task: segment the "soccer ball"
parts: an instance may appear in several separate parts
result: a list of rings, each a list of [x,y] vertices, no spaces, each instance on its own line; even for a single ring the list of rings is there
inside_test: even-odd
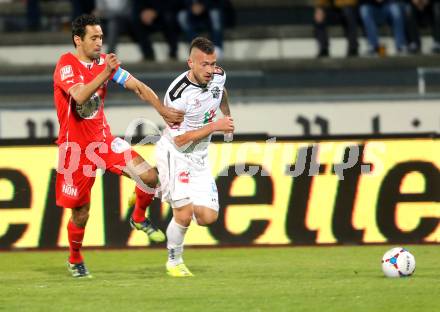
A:
[[[414,256],[410,252],[404,248],[400,247],[397,247],[390,250],[385,253],[382,259],[382,269],[385,276],[390,277],[406,277],[411,275],[415,272],[416,262]]]

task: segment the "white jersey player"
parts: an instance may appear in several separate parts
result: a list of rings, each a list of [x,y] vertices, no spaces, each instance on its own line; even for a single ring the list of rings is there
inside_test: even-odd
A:
[[[184,236],[193,218],[200,225],[209,225],[217,220],[219,207],[217,189],[216,185],[211,173],[208,161],[208,146],[213,132],[220,131],[227,133],[232,133],[234,129],[233,121],[230,115],[227,93],[224,85],[226,78],[225,71],[216,65],[216,56],[213,43],[207,39],[199,37],[193,40],[191,44],[188,65],[190,69],[177,77],[168,88],[165,99],[165,105],[179,110],[184,111],[184,119],[182,123],[167,127],[156,147],[157,165],[161,184],[162,200],[170,203],[173,210],[173,218],[167,228],[167,246],[169,254],[166,266],[168,275],[179,277],[192,275],[183,262],[182,256]],[[223,114],[224,118],[216,118],[219,107]]]

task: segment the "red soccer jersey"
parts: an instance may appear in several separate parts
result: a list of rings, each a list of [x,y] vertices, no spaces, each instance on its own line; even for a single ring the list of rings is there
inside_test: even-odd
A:
[[[93,80],[96,76],[104,70],[106,65],[104,61],[106,55],[102,53],[100,59],[87,66],[79,61],[72,53],[67,53],[62,55],[58,62],[53,75],[54,83],[54,100],[57,111],[58,120],[60,125],[59,134],[57,142],[58,146],[64,143],[76,142],[83,150],[92,142],[104,142],[106,137],[110,137],[111,133],[104,112],[104,101],[107,91],[107,81],[102,85],[98,89],[88,102],[82,105],[78,105],[74,100],[69,93],[70,88],[78,84],[86,84]]]

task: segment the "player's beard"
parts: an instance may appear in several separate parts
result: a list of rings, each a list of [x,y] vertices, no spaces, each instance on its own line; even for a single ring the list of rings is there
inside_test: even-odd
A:
[[[206,88],[206,87],[210,81],[211,80],[210,78],[207,82],[206,79],[202,76],[198,76],[194,75],[194,78],[195,76],[197,82],[202,88]]]

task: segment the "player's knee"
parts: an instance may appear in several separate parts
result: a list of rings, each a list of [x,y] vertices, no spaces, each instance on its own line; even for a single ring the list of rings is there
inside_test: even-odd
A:
[[[75,225],[79,227],[85,227],[87,223],[89,216],[89,211],[87,210],[76,209],[72,211],[72,220]]]
[[[214,213],[206,213],[199,215],[194,216],[196,217],[197,224],[201,226],[208,226],[211,224],[212,224],[217,221],[218,217],[218,213],[212,212]]]
[[[158,182],[158,173],[156,169],[154,168],[152,168],[142,174],[141,175],[140,177],[144,184],[145,184],[150,187],[154,188],[157,186]]]
[[[197,220],[197,224],[201,226],[208,226],[216,222],[217,218],[218,217],[210,217],[208,218],[196,218]]]
[[[184,226],[189,226],[192,220],[192,215],[190,214],[178,214],[180,215],[175,216],[177,215],[174,216],[176,222],[181,225]]]
[[[193,205],[187,205],[181,208],[177,208],[173,209],[173,214],[175,221],[179,224],[183,226],[189,226],[192,220],[193,211],[192,206]]]

